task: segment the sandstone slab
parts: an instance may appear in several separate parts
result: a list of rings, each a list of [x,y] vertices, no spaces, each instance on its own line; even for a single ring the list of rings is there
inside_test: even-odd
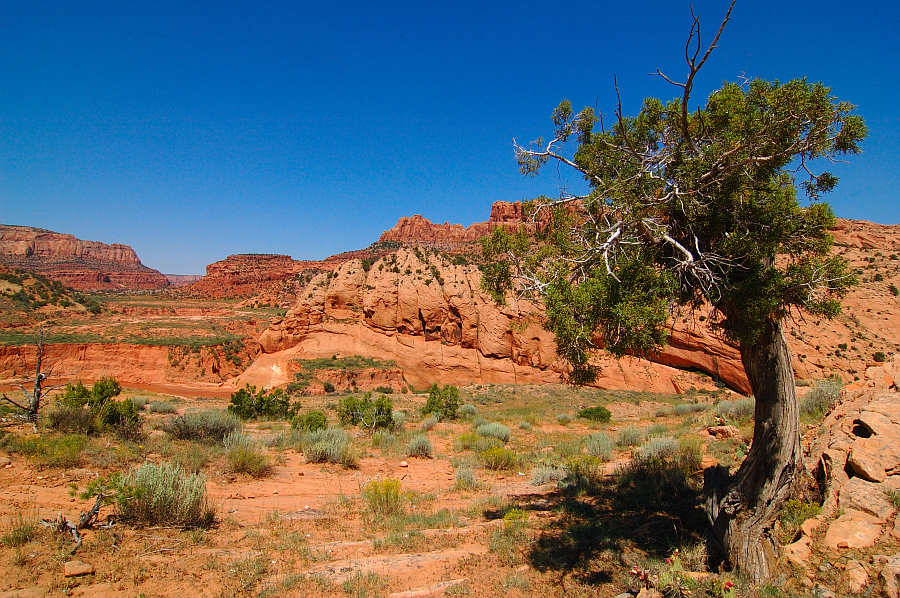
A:
[[[839,508],[846,510],[855,510],[864,512],[876,517],[881,521],[885,521],[896,511],[886,496],[880,484],[870,482],[858,477],[854,477],[841,487],[839,493]]]
[[[91,564],[76,560],[66,562],[64,566],[64,575],[66,578],[93,574],[95,568]]]
[[[808,565],[811,554],[811,547],[810,549],[811,539],[805,535],[797,541],[784,547],[784,556],[790,563],[800,568],[804,568]]]
[[[869,585],[869,578],[868,573],[862,563],[852,560],[846,564],[845,573],[849,590],[853,594],[859,594]]]
[[[839,518],[830,525],[826,533],[824,542],[827,547],[835,549],[842,548],[864,548],[874,545],[881,533],[882,528],[874,517],[858,511],[850,511]]]

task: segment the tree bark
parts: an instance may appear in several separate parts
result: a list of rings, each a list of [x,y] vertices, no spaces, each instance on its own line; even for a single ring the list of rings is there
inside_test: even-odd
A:
[[[773,528],[784,504],[792,495],[801,465],[799,411],[790,354],[785,338],[781,321],[767,323],[761,338],[754,344],[741,347],[742,361],[756,399],[754,434],[749,453],[734,476],[730,476],[724,467],[709,468],[705,473],[706,511],[711,523],[714,537],[725,561],[758,583],[770,578],[780,556],[780,548],[774,536]]]

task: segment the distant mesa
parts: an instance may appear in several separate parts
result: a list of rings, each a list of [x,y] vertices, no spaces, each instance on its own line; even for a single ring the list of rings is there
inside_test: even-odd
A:
[[[187,286],[203,278],[203,275],[188,275],[168,274],[164,274],[171,288],[179,288]]]
[[[37,273],[81,291],[107,290],[152,290],[168,287],[169,283],[165,275],[142,264],[134,250],[125,244],[112,244],[78,239],[72,235],[59,233],[37,228],[9,225],[0,225],[0,265]]]

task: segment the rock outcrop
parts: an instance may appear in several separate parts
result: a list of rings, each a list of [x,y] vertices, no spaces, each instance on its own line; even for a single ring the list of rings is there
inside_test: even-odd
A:
[[[567,366],[558,358],[553,335],[542,328],[542,307],[531,303],[513,301],[500,308],[480,289],[481,273],[477,267],[453,264],[443,256],[414,249],[402,249],[369,265],[360,260],[348,261],[332,272],[320,273],[311,279],[285,317],[275,319],[258,341],[266,354],[284,354],[284,359],[355,355],[396,361],[414,387],[422,387],[434,383],[560,382]],[[602,373],[597,385],[608,388],[637,388],[660,392],[677,392],[710,383],[709,379],[670,366],[706,369],[736,388],[747,389],[736,350],[696,327],[677,327],[671,346],[653,361],[631,358],[620,361],[599,357]]]
[[[467,227],[457,224],[435,224],[420,215],[409,217],[402,217],[395,226],[383,233],[378,242],[393,242],[405,245],[416,245],[448,251],[456,249],[462,245],[471,243],[491,233],[494,228],[498,226],[513,228],[524,222],[523,204],[519,202],[498,201],[493,203],[488,221],[475,223]]]
[[[132,248],[126,245],[81,240],[71,235],[23,226],[0,225],[0,264],[10,267],[38,273],[78,290],[82,291],[125,289],[144,290],[165,288],[169,283],[165,276],[159,272],[143,265]]]

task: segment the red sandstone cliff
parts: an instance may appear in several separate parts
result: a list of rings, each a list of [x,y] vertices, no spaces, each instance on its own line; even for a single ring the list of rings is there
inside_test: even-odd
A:
[[[443,225],[435,224],[420,215],[409,217],[401,217],[395,226],[381,235],[378,242],[397,242],[407,245],[417,244],[447,250],[454,249],[460,245],[473,242],[489,234],[497,225],[512,228],[525,221],[522,202],[511,202],[499,201],[492,204],[490,216],[487,222],[474,223],[468,227],[457,224],[444,223]]]
[[[0,225],[0,264],[41,274],[78,290],[157,289],[169,286],[166,277],[159,272],[143,265],[132,248],[126,245],[81,240],[71,235],[22,226]]]

